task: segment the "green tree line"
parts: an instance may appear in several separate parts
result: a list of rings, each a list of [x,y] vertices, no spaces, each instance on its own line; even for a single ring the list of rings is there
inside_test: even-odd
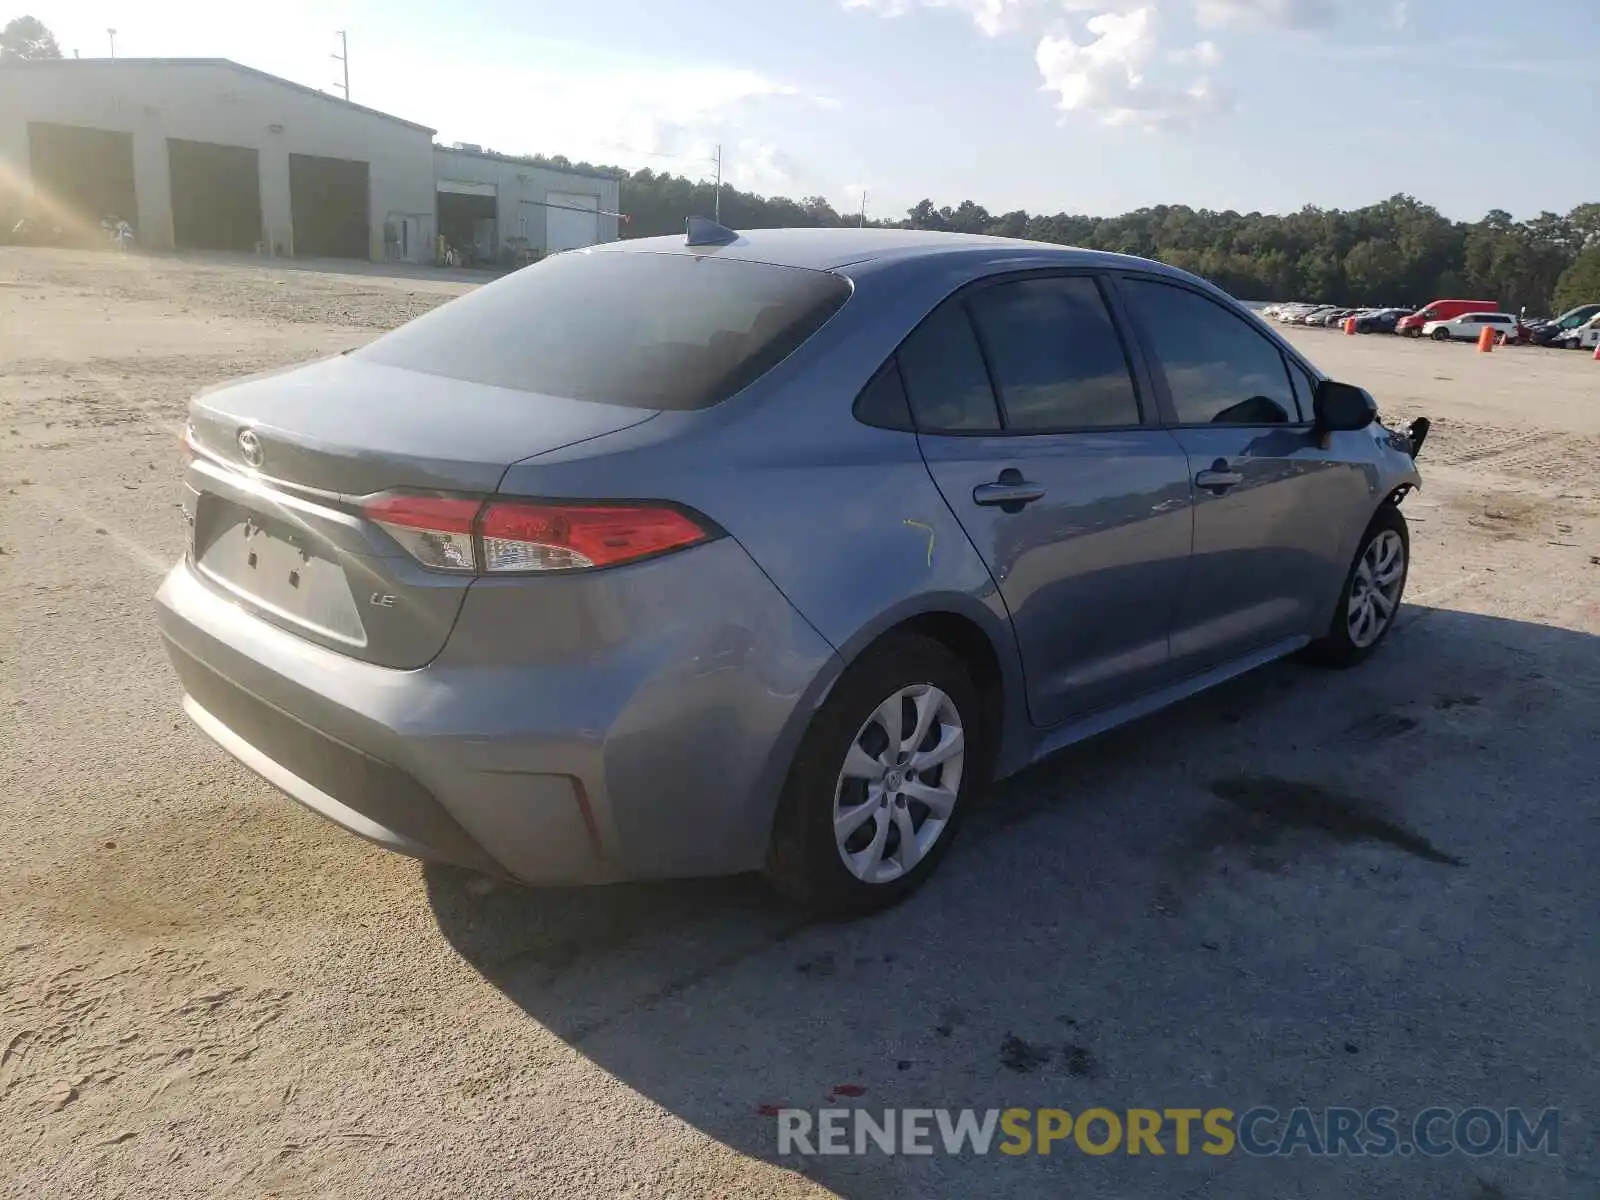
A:
[[[1498,209],[1476,222],[1456,221],[1403,193],[1367,207],[1349,210],[1308,207],[1291,214],[1238,213],[1164,204],[1111,217],[1014,211],[997,214],[970,200],[952,207],[921,200],[900,220],[867,222],[873,225],[997,235],[1127,253],[1157,259],[1207,278],[1246,300],[1300,298],[1352,305],[1418,306],[1441,296],[1487,299],[1512,312],[1552,313],[1582,302],[1600,302],[1600,203],[1581,204],[1564,215],[1548,211],[1523,222]],[[558,156],[534,161],[610,171],[620,178],[625,238],[680,233],[688,215],[711,215],[716,197],[713,184],[663,172],[588,167]],[[722,222],[736,228],[856,225],[859,215],[839,212],[823,197],[767,197],[724,186],[721,197]]]

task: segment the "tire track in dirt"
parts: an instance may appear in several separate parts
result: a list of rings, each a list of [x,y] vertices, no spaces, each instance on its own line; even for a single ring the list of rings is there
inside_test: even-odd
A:
[[[1496,476],[1525,481],[1556,490],[1572,490],[1577,498],[1600,497],[1600,437],[1550,430],[1520,430],[1447,418],[1436,418],[1419,460],[1427,467],[1468,468],[1482,477]],[[1410,412],[1400,419],[1410,420]]]

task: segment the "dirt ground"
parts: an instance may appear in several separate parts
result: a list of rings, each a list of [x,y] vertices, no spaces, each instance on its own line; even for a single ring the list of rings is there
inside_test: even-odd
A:
[[[1402,621],[1384,652],[1360,670],[1331,674],[1284,663],[1051,760],[996,789],[931,887],[901,911],[845,927],[808,925],[749,879],[542,893],[500,886],[379,852],[277,796],[188,725],[155,632],[149,597],[181,546],[177,431],[189,394],[219,380],[352,346],[464,290],[464,282],[391,275],[0,248],[0,1193],[7,1197],[1026,1196],[1541,1198],[1600,1194],[1600,818],[1600,364],[1573,352],[1447,346],[1309,330],[1292,334],[1329,373],[1370,386],[1388,417],[1434,416],[1423,491],[1407,501],[1416,559]],[[767,1105],[820,1106],[845,1083],[861,1106],[1225,1106],[1560,1107],[1559,1156],[1406,1158],[1041,1156],[780,1158]]]

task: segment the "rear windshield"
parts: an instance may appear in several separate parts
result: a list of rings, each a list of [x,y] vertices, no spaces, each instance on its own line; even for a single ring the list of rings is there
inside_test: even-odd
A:
[[[554,256],[459,298],[376,340],[355,354],[375,362],[498,387],[639,408],[685,410],[711,407],[753,382],[810,337],[844,303],[851,289],[843,278],[822,272],[711,257],[674,254],[572,251]]]

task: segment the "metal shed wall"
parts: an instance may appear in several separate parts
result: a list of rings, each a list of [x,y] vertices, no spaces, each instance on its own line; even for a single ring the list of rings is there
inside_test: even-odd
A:
[[[132,134],[138,242],[154,249],[170,249],[174,241],[167,138],[243,147],[258,151],[263,237],[284,254],[292,249],[289,173],[290,153],[363,161],[369,164],[369,259],[382,259],[384,221],[406,215],[420,220],[423,234],[410,257],[426,259],[431,242],[434,189],[432,131],[223,60],[148,60],[126,59],[9,63],[0,68],[0,183],[29,194],[32,187],[27,127],[30,121],[82,126]]]
[[[545,204],[552,193],[594,196],[600,211],[614,213],[620,210],[620,184],[616,178],[595,173],[563,171],[491,155],[435,146],[434,155],[436,179],[495,185],[500,246],[506,246],[510,238],[525,237],[533,249],[546,250],[547,211]],[[599,241],[615,241],[619,235],[617,217],[601,216],[598,221]]]

